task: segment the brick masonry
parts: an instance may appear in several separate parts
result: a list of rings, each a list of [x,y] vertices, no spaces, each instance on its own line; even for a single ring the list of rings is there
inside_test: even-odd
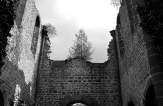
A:
[[[155,39],[151,37],[149,33],[145,32],[140,26],[141,18],[136,11],[137,3],[132,0],[122,0],[121,6],[117,18],[117,25],[115,30],[111,31],[111,34],[113,38],[109,45],[108,54],[109,57],[107,62],[101,63],[91,63],[80,58],[76,58],[68,60],[58,61],[50,60],[48,54],[50,43],[48,40],[47,32],[41,27],[40,17],[33,0],[20,0],[15,8],[16,18],[14,21],[14,25],[10,32],[13,36],[8,37],[7,54],[6,58],[4,59],[5,65],[2,67],[0,79],[0,95],[4,100],[4,106],[8,106],[13,100],[16,95],[28,105],[43,106],[65,106],[73,101],[77,101],[85,102],[91,106],[130,106],[132,103],[136,106],[146,106],[145,102],[148,101],[146,97],[148,90],[151,86],[154,86],[155,98],[159,106],[163,106],[162,97],[163,91],[162,87],[163,83],[162,81],[163,57],[162,51],[163,51],[162,39]],[[143,2],[140,0],[136,1],[139,2]]]
[[[123,104],[121,105],[125,106],[129,105],[129,101],[131,104],[131,102],[136,106],[146,106],[145,103],[146,99],[146,95],[148,88],[152,85],[154,85],[156,94],[156,98],[158,98],[157,103],[158,101],[158,106],[161,106],[162,104],[161,100],[162,94],[160,94],[162,92],[162,88],[159,86],[162,86],[162,81],[161,77],[158,77],[158,76],[162,76],[161,71],[162,67],[161,66],[161,57],[158,55],[162,55],[160,50],[160,52],[154,48],[161,48],[161,46],[155,45],[155,42],[153,38],[151,38],[149,34],[148,34],[144,31],[142,29],[139,25],[140,21],[141,21],[139,15],[136,11],[136,8],[134,8],[138,5],[132,0],[126,1],[128,0],[123,0],[119,11],[119,18],[117,18],[118,23],[117,24],[115,31],[116,44],[119,45],[119,36],[122,36],[125,50],[124,52],[124,56],[121,56],[121,47],[117,45],[118,56],[118,60],[120,71],[120,77],[122,96],[122,100]],[[157,78],[153,74],[154,72],[156,76],[157,74]],[[160,82],[159,84],[155,84],[156,82]],[[141,2],[141,0],[140,0],[136,2]],[[157,93],[158,91],[159,93],[158,95]],[[151,57],[149,56],[152,55]]]
[[[119,86],[118,73],[118,68],[116,67],[117,63],[115,58],[115,54],[113,51],[111,55],[110,54],[110,59],[104,63],[92,63],[83,59],[79,58],[76,58],[68,60],[58,61],[50,60],[47,54],[47,51],[49,47],[49,44],[47,40],[47,37],[45,37],[44,40],[43,54],[42,57],[39,72],[39,81],[37,99],[36,105],[41,106],[53,106],[51,105],[58,106],[62,105],[66,98],[68,97],[73,98],[69,101],[71,102],[75,100],[75,94],[76,95],[81,95],[79,96],[89,97],[93,100],[96,105],[107,106],[119,106],[120,104]],[[114,50],[114,43],[112,42],[110,47]],[[80,98],[79,100],[83,97],[76,97],[76,98]],[[69,103],[69,102],[68,103],[63,105],[66,105]]]
[[[135,105],[135,106],[139,105],[139,106],[143,105],[144,93],[145,89],[147,85],[147,82],[151,76],[150,75],[149,70],[149,66],[147,52],[144,40],[143,39],[143,33],[140,27],[138,26],[133,30],[136,30],[132,33],[130,29],[130,21],[128,17],[128,13],[126,5],[120,8],[120,24],[117,24],[116,30],[116,34],[117,44],[119,43],[118,40],[118,31],[120,31],[120,33],[123,37],[125,52],[124,56],[120,56],[120,48],[118,47],[119,56],[118,54],[119,60],[120,72],[122,96],[123,106],[127,106],[130,101],[132,101]]]
[[[114,67],[113,67],[109,69],[108,62],[104,63],[91,63],[78,58],[68,61],[50,61],[50,67],[51,68],[47,67],[49,70],[43,68],[39,71],[44,71],[40,79],[41,79],[39,89],[38,97],[39,101],[38,100],[40,106],[50,106],[52,105],[59,106],[62,101],[62,99],[66,97],[67,96],[72,96],[76,94],[79,95],[83,95],[92,97],[97,103],[98,104],[105,106],[109,105],[112,106],[118,106],[119,100],[117,78],[117,74]]]
[[[34,46],[38,46],[35,55],[35,59],[34,57],[31,50],[30,49],[35,25],[36,17],[38,16],[39,18],[39,14],[35,6],[35,4],[33,0],[20,0],[18,7],[16,11],[17,12],[16,17],[17,17],[15,21],[14,20],[14,25],[10,32],[12,35],[12,37],[8,37],[8,44],[6,48],[7,52],[7,55],[5,60],[5,64],[2,68],[2,74],[0,77],[1,82],[0,85],[0,89],[3,94],[4,102],[4,106],[9,106],[10,102],[13,102],[14,96],[16,95],[28,105],[30,105],[34,104],[35,84],[36,72],[38,60],[40,49],[41,37],[40,33],[39,33],[37,33],[38,38],[37,42],[39,42]],[[38,28],[39,32],[40,32],[41,28],[41,27]]]

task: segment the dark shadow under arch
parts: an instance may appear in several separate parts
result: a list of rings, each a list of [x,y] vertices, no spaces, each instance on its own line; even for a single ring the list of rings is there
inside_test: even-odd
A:
[[[131,100],[128,105],[129,106],[134,106],[134,104]]]
[[[156,98],[155,93],[154,86],[152,84],[147,90],[147,92],[145,98],[145,106],[157,106]]]
[[[2,92],[0,90],[0,106],[4,106],[4,98]]]

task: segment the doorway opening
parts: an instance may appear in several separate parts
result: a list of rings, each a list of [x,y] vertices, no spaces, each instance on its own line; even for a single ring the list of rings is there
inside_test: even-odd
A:
[[[155,93],[154,86],[152,84],[148,89],[146,94],[145,101],[145,106],[157,106],[156,98]]]

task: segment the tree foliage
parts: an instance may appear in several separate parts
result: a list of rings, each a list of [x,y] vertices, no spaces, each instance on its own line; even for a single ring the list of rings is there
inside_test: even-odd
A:
[[[110,4],[117,9],[119,8],[122,0],[111,0]]]
[[[0,41],[0,71],[1,69],[1,68],[4,64],[3,60],[4,60],[7,54],[6,53],[6,47],[8,43],[7,39],[8,41],[7,37],[11,37],[12,35],[11,36],[10,31],[14,24],[14,20],[16,16],[14,8],[15,4],[19,1],[15,0],[0,0],[0,15],[1,13],[0,18],[0,36],[1,34]],[[0,73],[1,75],[1,71]]]
[[[73,48],[72,46],[70,50],[69,48],[70,56],[69,54],[68,58],[74,58],[78,57],[82,58],[86,60],[91,60],[92,59],[91,56],[93,54],[94,50],[90,50],[92,49],[92,45],[87,39],[87,37],[84,31],[85,30],[80,29],[82,30],[79,30],[79,34],[77,35],[76,33],[75,37],[76,35],[76,40],[74,42]]]
[[[138,4],[137,9],[136,9],[139,15],[141,20],[140,24],[140,28],[141,26],[143,30],[146,31],[146,32],[154,37],[162,37],[163,35],[163,20],[162,22],[163,16],[163,11],[162,13],[163,9],[163,1],[161,0],[143,0],[143,4]]]
[[[57,35],[56,30],[56,28],[52,25],[49,23],[48,23],[43,26],[45,26],[47,31],[49,31],[47,33],[49,37],[56,36]]]

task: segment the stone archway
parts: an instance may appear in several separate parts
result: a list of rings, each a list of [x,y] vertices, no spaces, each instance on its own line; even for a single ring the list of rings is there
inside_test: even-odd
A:
[[[73,96],[68,96],[62,99],[62,101],[60,103],[61,106],[79,106],[80,103],[80,106],[99,106],[99,104],[94,101],[91,97],[82,95],[71,95]]]
[[[75,100],[70,102],[65,106],[91,106],[89,104],[82,100]]]
[[[74,103],[74,104],[70,106],[87,106],[85,104],[81,103]]]
[[[128,104],[128,106],[134,106],[134,104],[131,100]]]
[[[4,106],[4,98],[2,92],[0,90],[0,106]]]
[[[154,86],[152,84],[147,90],[145,98],[145,106],[157,106],[156,98],[155,93]]]

